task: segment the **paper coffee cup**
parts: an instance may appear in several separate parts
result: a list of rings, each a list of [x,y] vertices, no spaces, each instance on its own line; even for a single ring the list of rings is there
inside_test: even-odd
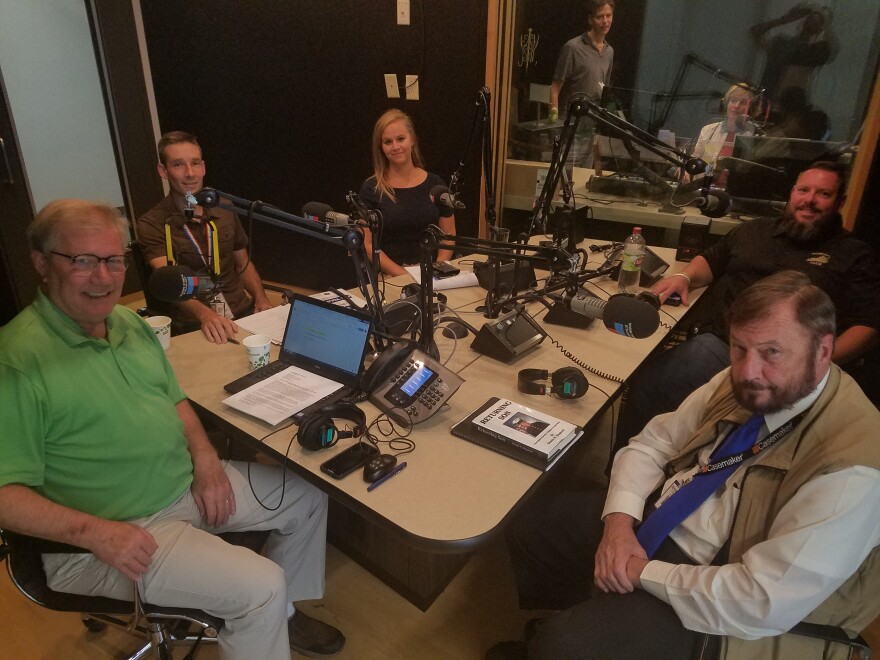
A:
[[[260,334],[246,336],[241,343],[244,347],[249,361],[250,370],[253,371],[267,365],[270,359],[270,347],[271,341],[270,337]]]
[[[158,338],[163,349],[166,350],[170,347],[171,341],[171,332],[170,328],[172,320],[170,317],[164,316],[154,316],[146,318],[146,321],[151,327]]]

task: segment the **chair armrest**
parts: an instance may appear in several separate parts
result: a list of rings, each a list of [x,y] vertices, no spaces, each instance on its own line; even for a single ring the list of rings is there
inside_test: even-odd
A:
[[[0,530],[0,535],[3,541],[3,555],[22,550],[39,553],[76,554],[86,554],[92,551],[72,545],[31,536],[5,530]]]
[[[861,657],[870,657],[870,648],[865,640],[859,635],[852,639],[841,627],[829,625],[804,622],[802,621],[793,627],[789,632],[795,634],[824,640],[845,645],[852,648],[856,648],[863,652],[867,652],[869,655]]]
[[[263,284],[264,289],[280,292],[282,294],[282,298],[285,304],[289,304],[293,298],[294,292],[289,288],[269,283],[264,281]]]

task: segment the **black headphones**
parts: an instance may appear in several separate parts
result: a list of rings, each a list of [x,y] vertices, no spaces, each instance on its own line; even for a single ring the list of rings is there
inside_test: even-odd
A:
[[[573,367],[566,367],[555,370],[551,376],[547,370],[537,369],[523,369],[519,371],[517,380],[518,390],[524,393],[537,395],[556,394],[562,399],[576,399],[584,396],[589,386],[587,379],[583,372]],[[535,381],[541,381],[551,379],[552,386],[548,387]]]
[[[310,450],[318,450],[335,445],[338,440],[348,438],[359,437],[366,432],[366,415],[362,410],[353,404],[343,403],[336,403],[324,407],[302,418],[299,424],[297,436],[299,444],[303,447]],[[355,428],[351,431],[339,431],[333,422],[333,418],[347,419],[355,423]]]

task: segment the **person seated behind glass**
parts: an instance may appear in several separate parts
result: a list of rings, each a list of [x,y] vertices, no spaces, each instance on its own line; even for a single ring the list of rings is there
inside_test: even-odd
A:
[[[374,127],[372,141],[372,155],[374,174],[363,183],[359,194],[362,200],[380,211],[383,219],[380,248],[380,268],[383,273],[394,276],[406,273],[403,266],[420,263],[419,238],[428,226],[437,225],[444,233],[454,235],[456,231],[454,213],[452,209],[435,205],[430,196],[431,188],[445,183],[438,175],[426,171],[411,118],[401,110],[391,109],[379,118]],[[440,249],[437,256],[438,261],[449,260],[453,254],[451,249]],[[368,254],[372,254],[372,235],[365,231],[365,244]]]
[[[714,168],[721,159],[732,155],[734,140],[737,135],[755,135],[755,125],[749,118],[756,98],[747,83],[736,83],[729,88],[722,99],[722,105],[726,113],[724,120],[706,125],[701,130],[692,154],[696,158],[700,158]]]

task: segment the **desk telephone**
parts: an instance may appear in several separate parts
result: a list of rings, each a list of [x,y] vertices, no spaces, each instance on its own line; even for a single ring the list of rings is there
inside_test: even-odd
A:
[[[402,342],[390,347],[377,358],[364,375],[361,388],[370,393],[370,401],[398,423],[406,425],[424,421],[435,413],[457,390],[464,383],[463,379],[420,350]]]

